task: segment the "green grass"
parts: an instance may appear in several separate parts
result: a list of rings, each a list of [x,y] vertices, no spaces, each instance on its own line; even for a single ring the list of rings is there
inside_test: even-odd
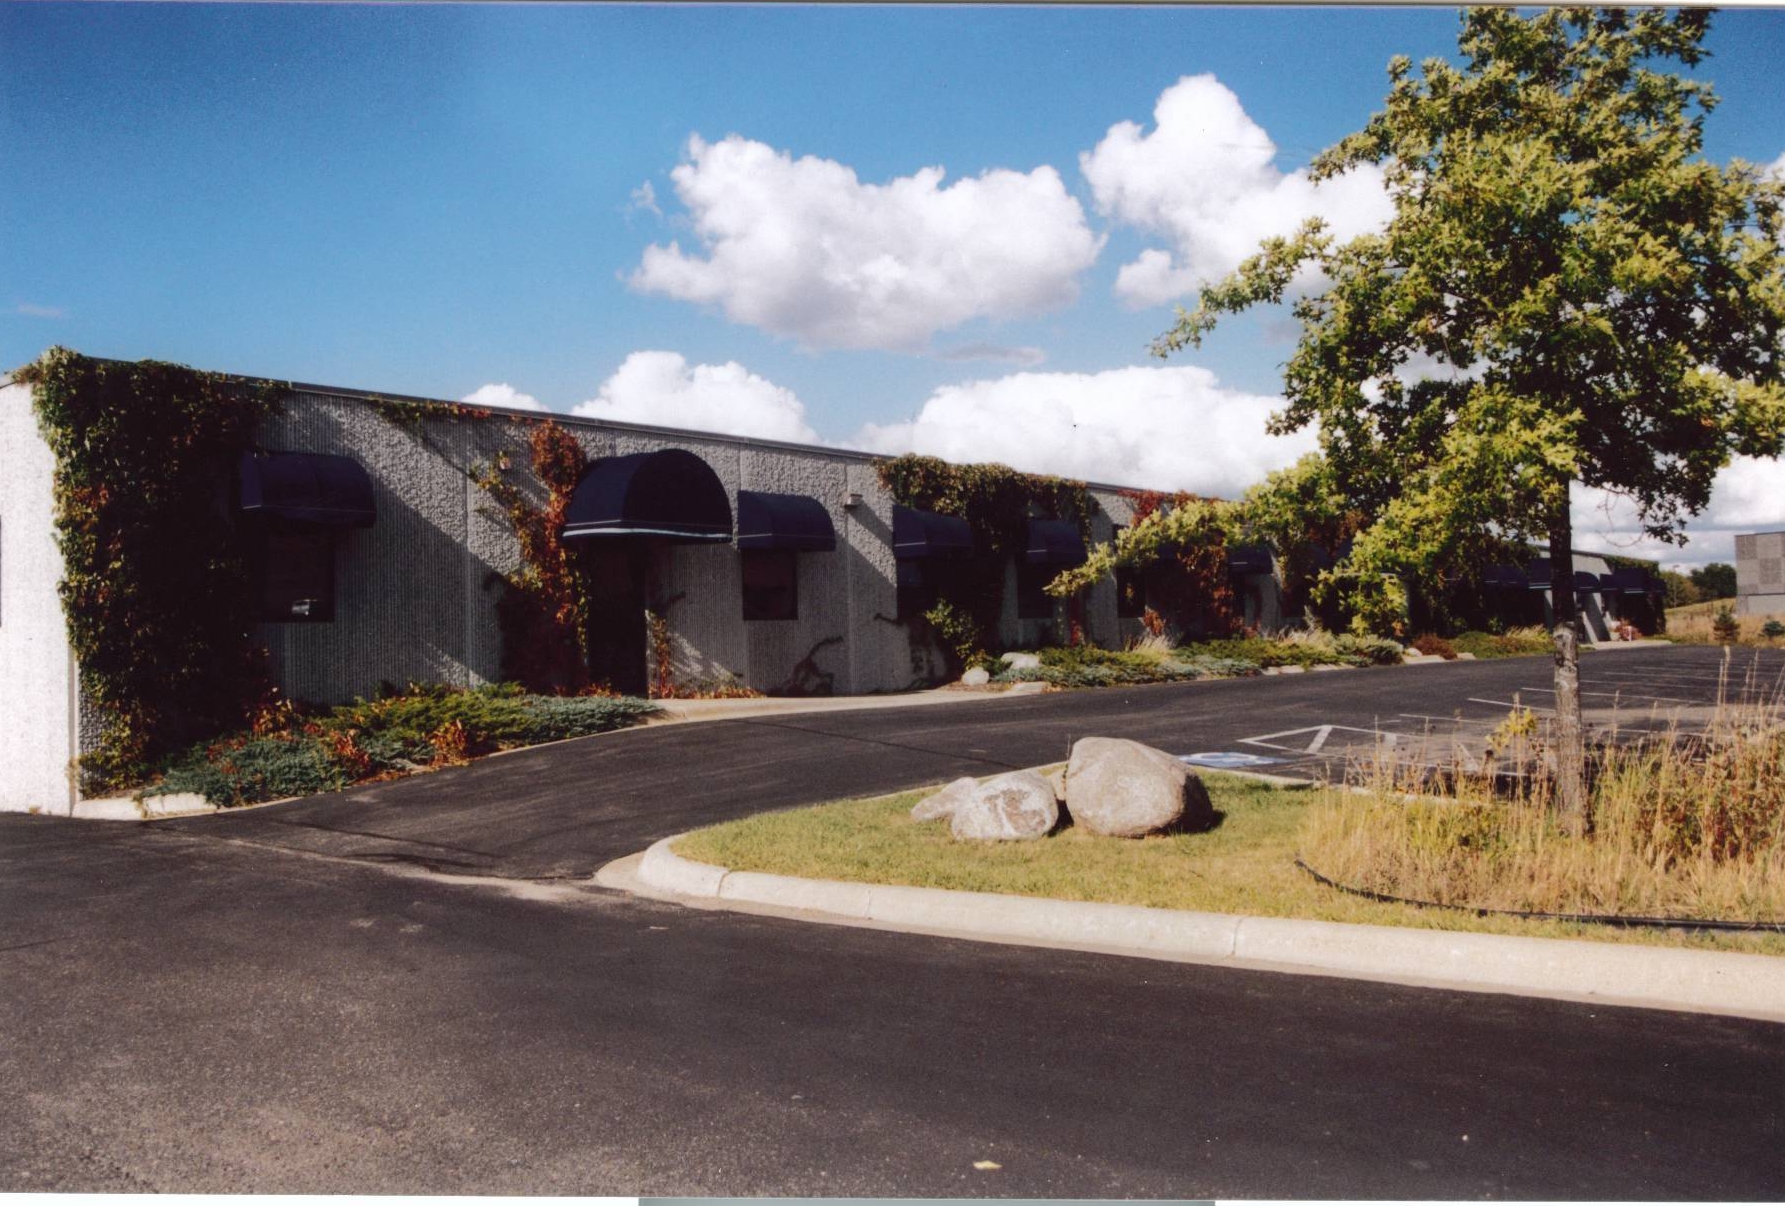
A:
[[[1091,837],[1070,828],[1034,842],[965,843],[953,841],[946,822],[914,823],[908,815],[913,804],[934,789],[765,814],[688,834],[674,844],[677,852],[688,858],[736,869],[811,878],[905,885],[1179,909],[1410,927],[1707,948],[1785,955],[1785,936],[1693,934],[1528,921],[1373,902],[1321,886],[1294,865],[1304,818],[1325,792],[1288,789],[1211,772],[1202,776],[1222,820],[1211,832],[1131,841]]]

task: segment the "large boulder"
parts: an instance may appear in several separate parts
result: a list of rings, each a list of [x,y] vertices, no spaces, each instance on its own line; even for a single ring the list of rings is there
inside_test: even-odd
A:
[[[990,681],[991,675],[984,667],[975,667],[965,671],[960,680],[963,685],[971,687],[986,686]]]
[[[951,832],[956,839],[1008,841],[1037,839],[1049,833],[1058,822],[1059,810],[1052,785],[1035,771],[1019,771],[994,777],[976,785],[971,794],[956,807],[952,817]]]
[[[951,782],[940,790],[918,802],[912,809],[911,816],[913,821],[924,822],[952,817],[957,807],[969,797],[977,786],[977,781],[970,777],[962,777]]]
[[[1007,652],[1002,655],[1002,663],[1012,669],[1039,669],[1042,663],[1038,654],[1030,652]]]
[[[1213,825],[1213,806],[1202,781],[1174,756],[1131,740],[1110,738],[1086,738],[1074,743],[1065,775],[1067,802],[1075,826],[1095,835],[1137,837],[1155,833],[1196,831]]]

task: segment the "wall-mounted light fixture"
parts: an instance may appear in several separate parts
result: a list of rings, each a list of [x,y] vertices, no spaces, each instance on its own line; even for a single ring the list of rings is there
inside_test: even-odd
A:
[[[859,507],[863,501],[862,493],[850,491],[845,493],[843,505],[846,509],[853,509]]]

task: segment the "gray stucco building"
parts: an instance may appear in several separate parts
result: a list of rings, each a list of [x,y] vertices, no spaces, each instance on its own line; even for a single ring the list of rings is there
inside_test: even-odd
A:
[[[1736,535],[1735,539],[1737,580],[1737,609],[1739,614],[1764,616],[1785,615],[1785,531]]]
[[[586,540],[594,582],[591,661],[618,689],[637,691],[665,676],[682,689],[734,682],[768,693],[871,694],[936,682],[945,672],[944,658],[914,614],[959,547],[965,524],[896,507],[868,454],[554,415],[591,462],[565,530]],[[534,413],[497,411],[478,421],[452,416],[449,405],[298,384],[280,416],[267,422],[232,491],[245,520],[264,513],[297,521],[268,527],[258,571],[263,612],[259,632],[278,685],[289,698],[332,704],[410,681],[471,686],[500,679],[504,649],[496,605],[520,555],[514,533],[472,471],[503,458],[524,467]],[[52,457],[36,428],[28,389],[15,383],[0,393],[0,660],[8,679],[0,701],[0,808],[66,811],[74,802],[69,763],[93,743],[55,589],[61,573],[51,511]],[[1071,606],[1041,594],[1038,586],[1083,551],[1078,534],[1040,523],[1024,555],[1007,559],[998,643],[1009,649],[1064,642],[1074,620],[1092,643],[1114,648],[1140,631],[1137,617],[1119,615],[1116,586],[1106,579]],[[1281,623],[1268,555],[1261,570],[1235,579],[1249,621],[1271,628]],[[1133,501],[1117,486],[1093,485],[1092,541],[1106,540],[1133,517]],[[667,621],[667,643],[645,637],[645,608]]]

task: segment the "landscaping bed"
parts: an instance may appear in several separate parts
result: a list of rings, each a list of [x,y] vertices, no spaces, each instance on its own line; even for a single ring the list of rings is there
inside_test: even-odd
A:
[[[1070,827],[1033,842],[955,842],[946,823],[912,821],[910,808],[933,789],[761,815],[688,834],[675,842],[676,853],[727,868],[809,878],[892,884],[1177,909],[1408,927],[1734,950],[1785,956],[1785,935],[1613,927],[1515,918],[1377,902],[1321,885],[1296,865],[1311,827],[1330,815],[1354,811],[1366,797],[1324,788],[1292,789],[1214,772],[1202,777],[1218,814],[1218,825],[1206,832],[1129,840],[1093,837]]]
[[[1046,648],[1038,651],[1039,666],[1009,666],[990,658],[987,667],[996,683],[1041,682],[1064,689],[1250,676],[1275,667],[1332,665],[1353,667],[1400,664],[1402,648],[1391,640],[1315,632],[1288,638],[1250,637],[1175,645],[1161,641],[1144,641],[1130,650],[1112,651],[1088,645]]]
[[[467,689],[412,684],[406,689],[324,711],[308,712],[286,703],[263,710],[251,731],[221,736],[194,746],[169,760],[156,780],[139,791],[142,797],[195,792],[221,808],[338,790],[358,782],[385,779],[461,763],[492,752],[594,734],[636,724],[660,709],[645,699],[597,695],[564,697],[527,694],[516,684],[497,684]]]

